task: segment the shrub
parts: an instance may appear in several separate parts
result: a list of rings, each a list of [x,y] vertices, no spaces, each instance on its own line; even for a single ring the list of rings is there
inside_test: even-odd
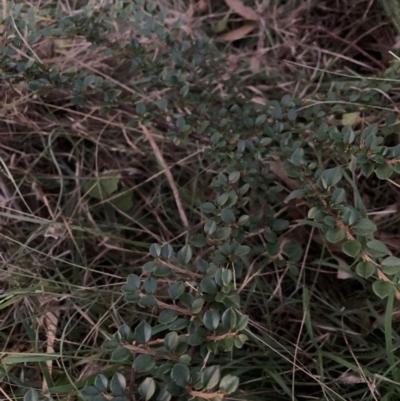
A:
[[[220,400],[237,391],[240,381],[226,362],[225,355],[243,347],[253,334],[248,327],[249,317],[241,310],[241,288],[249,284],[248,267],[261,256],[300,281],[299,263],[305,256],[304,240],[289,235],[297,226],[312,227],[323,235],[328,244],[339,244],[354,272],[364,279],[370,279],[376,296],[400,299],[400,261],[383,242],[375,237],[378,225],[369,218],[358,183],[361,178],[385,181],[400,172],[400,145],[391,143],[391,134],[397,134],[396,116],[389,109],[390,86],[384,81],[360,80],[348,83],[336,82],[328,93],[306,100],[292,98],[289,94],[262,101],[241,81],[241,77],[228,75],[222,53],[208,40],[187,36],[178,20],[169,26],[164,12],[152,1],[121,2],[95,9],[85,9],[74,15],[60,15],[50,7],[39,11],[22,4],[12,6],[9,16],[3,21],[8,40],[3,46],[0,63],[2,79],[23,91],[23,96],[55,103],[60,92],[76,110],[96,109],[100,116],[114,115],[116,109],[124,114],[127,128],[144,132],[151,142],[151,129],[159,129],[178,146],[202,145],[210,173],[208,201],[198,206],[203,229],[194,231],[181,209],[180,218],[191,234],[179,249],[167,243],[151,244],[148,261],[140,269],[129,275],[122,289],[128,307],[147,315],[134,329],[124,324],[102,346],[116,366],[131,366],[133,377],[127,378],[121,370],[110,377],[102,374],[81,390],[82,399],[94,401],[110,399],[122,401],[134,393],[138,399],[164,401],[172,399]],[[118,72],[110,81],[100,70],[88,71],[78,64],[61,66],[44,63],[34,49],[38,42],[55,38],[61,41],[84,40],[90,43],[89,51],[102,53],[104,64]],[[119,178],[89,181],[84,188],[92,198],[103,200],[115,193]],[[364,123],[377,107],[382,111],[378,122]],[[25,395],[26,400],[38,399],[37,391],[29,390]],[[114,30],[116,24],[127,31],[123,34]],[[48,15],[53,17],[40,20],[39,15]],[[318,259],[318,249],[312,257]]]

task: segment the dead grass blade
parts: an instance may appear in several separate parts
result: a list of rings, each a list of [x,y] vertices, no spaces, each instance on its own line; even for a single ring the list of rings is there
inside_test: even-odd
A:
[[[165,161],[161,152],[154,139],[148,129],[141,124],[139,125],[143,132],[146,138],[150,144],[155,154],[161,163],[164,168],[165,173],[173,194],[178,210],[181,220],[185,228],[189,231],[189,223],[185,212],[180,198],[179,193],[169,167]]]
[[[231,42],[242,39],[248,34],[252,32],[256,27],[256,23],[249,23],[244,25],[237,29],[231,31],[225,34],[221,35],[216,38],[216,41],[223,42]]]
[[[225,0],[225,3],[236,13],[242,17],[248,20],[258,21],[259,17],[255,11],[249,7],[244,5],[240,0]]]
[[[58,301],[53,297],[43,296],[39,297],[40,308],[48,311],[39,319],[44,328],[46,333],[47,343],[46,352],[49,354],[55,354],[54,345],[55,342],[58,323],[59,312],[56,310],[54,313],[51,309],[55,310],[54,306],[58,305]],[[46,363],[48,370],[49,375],[53,374],[52,373],[53,362],[50,358]],[[43,378],[42,389],[44,392],[49,388],[49,384],[45,378]],[[50,305],[53,308],[49,308]]]

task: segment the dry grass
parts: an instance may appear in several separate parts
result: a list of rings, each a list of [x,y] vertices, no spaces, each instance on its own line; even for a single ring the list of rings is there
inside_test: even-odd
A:
[[[314,89],[318,82],[325,81],[326,71],[353,75],[374,73],[385,69],[390,65],[392,58],[388,52],[398,48],[395,28],[379,3],[372,0],[348,1],[301,1],[291,0],[286,2],[278,1],[215,1],[211,2],[203,1],[196,2],[196,6],[187,7],[184,2],[164,0],[165,7],[174,14],[182,17],[193,32],[201,30],[211,37],[216,38],[230,55],[230,59],[236,70],[250,68],[254,74],[262,74],[275,86],[281,87],[286,91],[296,89],[300,86],[309,85]],[[270,89],[270,84],[259,79],[257,88]],[[247,7],[247,14],[239,6]]]
[[[202,158],[203,145],[190,142],[182,148],[165,139],[164,132],[153,127],[150,132],[134,129],[129,125],[126,110],[115,110],[105,116],[99,114],[98,106],[91,104],[80,110],[71,104],[70,91],[52,91],[46,98],[36,98],[23,83],[12,85],[5,79],[0,84],[0,188],[1,284],[1,346],[4,353],[45,354],[54,350],[63,354],[64,358],[42,364],[30,363],[12,366],[0,389],[11,399],[19,398],[21,372],[38,388],[50,387],[60,400],[74,399],[66,395],[102,369],[113,369],[99,351],[99,345],[124,322],[133,326],[139,316],[121,299],[120,286],[128,274],[139,269],[146,260],[148,247],[152,242],[183,244],[189,224],[194,233],[199,223],[198,205],[209,196],[205,192],[210,167]],[[218,47],[227,54],[227,74],[238,73],[244,83],[254,90],[255,96],[266,97],[278,92],[311,93],[330,85],[326,71],[353,76],[381,71],[390,65],[388,49],[396,49],[395,30],[377,2],[371,0],[347,1],[276,1],[242,2],[248,9],[237,8],[228,15],[228,2],[203,0],[187,4],[181,1],[160,0],[166,10],[169,24],[181,17],[185,22],[183,29],[192,34],[216,38]],[[354,390],[345,370],[363,358],[373,343],[381,344],[382,331],[377,328],[384,312],[380,303],[365,304],[368,290],[359,283],[341,285],[341,291],[334,291],[332,284],[340,281],[331,271],[332,257],[328,249],[324,259],[308,268],[315,273],[309,285],[315,292],[299,294],[299,282],[293,282],[287,269],[263,273],[263,261],[258,262],[242,290],[246,311],[252,316],[253,331],[257,336],[251,349],[238,355],[239,361],[233,368],[242,371],[248,393],[239,395],[244,399],[263,399],[270,393],[277,399],[344,399],[341,394],[357,394],[354,399],[378,399],[373,387],[374,376],[361,377],[361,383],[369,383],[362,391]],[[44,39],[16,50],[15,60],[23,55],[65,71],[75,67],[93,73],[129,92],[126,82],[141,78],[126,74],[125,67],[112,57],[103,56],[104,48],[93,49],[83,37],[71,39]],[[91,198],[85,185],[88,181],[105,174],[118,179],[118,193],[100,200]],[[79,2],[62,1],[57,4],[65,13],[81,13]],[[117,25],[113,38],[120,43],[128,42],[130,30]],[[125,209],[112,202],[122,194],[131,199],[131,207]],[[143,99],[157,101],[161,93],[143,93]],[[373,348],[377,358],[384,358],[385,349],[379,346]],[[396,224],[392,208],[386,215],[388,225]],[[3,1],[3,15],[7,17],[9,4]],[[7,38],[0,35],[0,44],[5,45]],[[43,24],[48,23],[49,16],[43,15]],[[366,192],[374,185],[367,181]],[[347,290],[353,299],[344,299]],[[347,314],[340,314],[344,304]]]

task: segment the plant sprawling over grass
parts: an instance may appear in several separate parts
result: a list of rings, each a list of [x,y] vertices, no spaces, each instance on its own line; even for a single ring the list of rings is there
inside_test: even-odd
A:
[[[136,0],[83,8],[72,13],[52,4],[37,8],[24,4],[3,6],[0,70],[3,99],[1,108],[3,209],[0,213],[5,261],[3,305],[16,320],[6,324],[1,375],[6,393],[25,400],[52,399],[116,400],[216,400],[265,396],[328,399],[370,396],[389,400],[398,393],[394,351],[399,340],[390,316],[400,296],[400,257],[394,235],[397,209],[381,210],[391,202],[397,207],[397,177],[400,172],[400,147],[398,143],[396,65],[375,79],[336,80],[326,92],[302,100],[289,95],[267,96],[242,80],[240,72],[233,73],[220,50],[205,37],[191,37],[179,19],[172,20],[156,2]]]

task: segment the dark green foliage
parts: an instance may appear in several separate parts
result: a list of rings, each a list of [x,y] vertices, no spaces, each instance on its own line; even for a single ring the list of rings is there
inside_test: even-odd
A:
[[[82,71],[61,72],[42,63],[37,58],[14,57],[13,47],[20,48],[23,44],[18,34],[12,36],[0,59],[1,77],[13,84],[30,82],[26,90],[32,95],[45,98],[57,89],[68,92],[72,105],[80,110],[95,103],[101,116],[118,110],[125,113],[130,127],[137,128],[153,126],[164,132],[178,146],[204,145],[204,155],[214,175],[210,177],[209,199],[204,204],[196,204],[196,210],[203,220],[202,228],[177,247],[167,244],[152,244],[140,273],[128,275],[122,289],[128,308],[141,314],[142,320],[134,329],[124,325],[102,345],[104,352],[115,365],[127,367],[134,372],[136,383],[131,389],[124,373],[118,371],[109,377],[98,375],[93,384],[80,389],[83,399],[93,401],[104,399],[125,400],[130,390],[141,400],[197,399],[222,399],[238,390],[239,378],[230,369],[224,357],[216,364],[219,356],[232,355],[247,344],[249,316],[242,313],[240,286],[253,260],[262,255],[268,261],[295,274],[303,257],[303,241],[287,240],[294,224],[311,225],[320,231],[327,243],[338,244],[353,265],[353,270],[363,279],[373,278],[372,289],[381,299],[398,292],[398,275],[400,271],[400,259],[392,255],[384,243],[373,237],[379,228],[367,215],[358,193],[350,177],[352,173],[369,177],[375,173],[377,180],[387,180],[399,172],[399,146],[385,146],[383,128],[392,133],[391,124],[371,124],[363,129],[333,125],[329,115],[350,113],[374,107],[381,100],[374,91],[364,91],[363,80],[358,83],[360,94],[357,105],[345,101],[355,94],[345,87],[335,86],[335,98],[345,100],[335,105],[323,100],[307,103],[288,95],[261,104],[254,102],[252,92],[245,87],[237,87],[235,79],[226,77],[223,60],[210,42],[189,38],[176,27],[166,27],[156,2],[136,1],[114,5],[88,13],[66,16],[45,27],[31,25],[16,17],[17,24],[32,44],[40,37],[84,37],[94,46],[105,46],[110,57],[126,62],[130,70],[143,72],[146,77],[133,85],[131,91],[97,75]],[[88,180],[82,189],[86,196],[102,201],[117,193],[121,177],[105,175]],[[107,38],[115,21],[132,23],[137,35],[127,44],[113,42]],[[307,216],[298,221],[289,213],[278,212],[300,200],[308,207]],[[285,191],[271,167],[276,163],[293,187],[290,192]],[[37,391],[29,390],[23,398],[27,401],[38,401]],[[148,100],[144,93],[163,93],[156,101]],[[14,33],[12,21],[5,20],[6,29]],[[329,148],[329,158],[323,160],[318,156]],[[250,239],[258,233],[263,246]],[[224,90],[216,90],[217,83]]]

